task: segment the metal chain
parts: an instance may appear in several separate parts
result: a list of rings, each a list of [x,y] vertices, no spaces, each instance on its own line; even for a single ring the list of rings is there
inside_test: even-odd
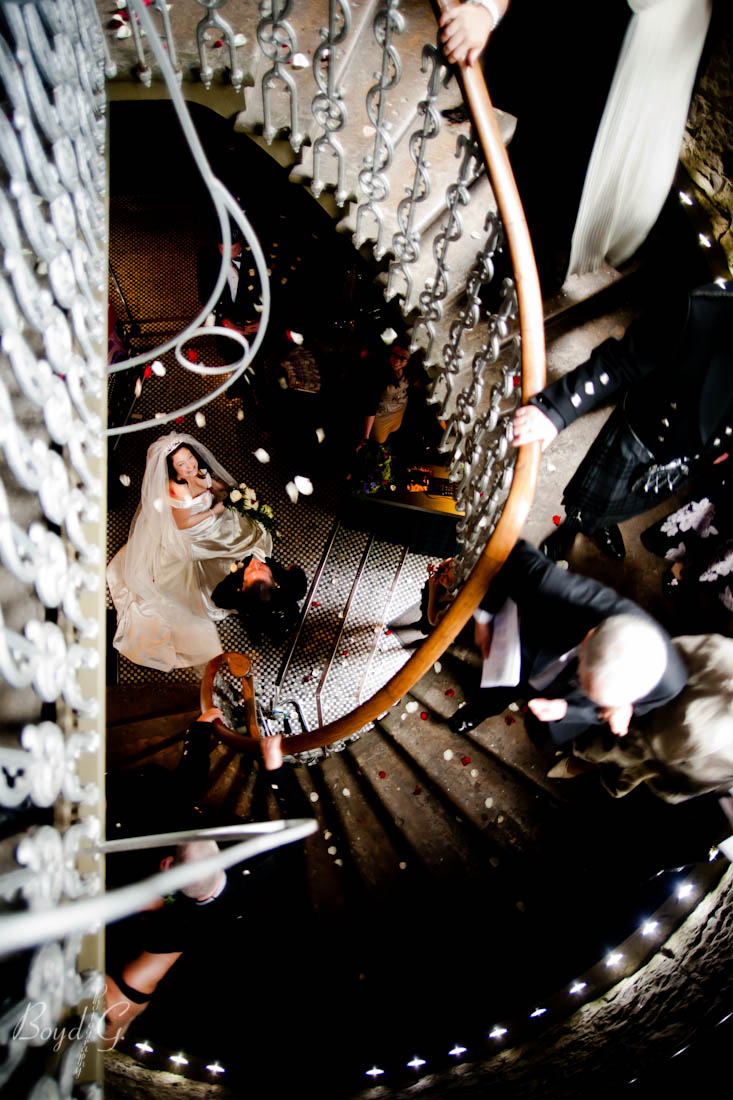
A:
[[[329,0],[329,26],[320,30],[322,41],[315,51],[313,61],[313,73],[319,92],[312,101],[312,110],[314,118],[323,131],[313,143],[313,177],[310,189],[317,198],[321,194],[324,184],[321,173],[321,157],[328,153],[335,158],[337,165],[337,181],[335,197],[338,206],[343,206],[347,196],[345,181],[345,164],[343,148],[336,135],[347,124],[347,111],[343,101],[344,89],[335,87],[335,48],[347,38],[351,25],[351,13],[347,0]]]

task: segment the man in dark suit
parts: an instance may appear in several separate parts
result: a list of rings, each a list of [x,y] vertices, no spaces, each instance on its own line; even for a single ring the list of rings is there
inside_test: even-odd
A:
[[[579,530],[590,536],[607,555],[621,561],[626,554],[618,523],[646,511],[672,494],[699,471],[729,451],[733,443],[733,285],[712,284],[670,297],[663,315],[642,318],[631,325],[622,340],[609,339],[596,348],[589,360],[547,387],[514,415],[514,445],[541,441],[544,447],[571,422],[612,399],[619,402],[563,493],[567,520],[540,547],[554,561],[567,555]]]
[[[259,323],[254,316],[253,291],[249,288],[256,285],[248,273],[241,232],[233,225],[230,257],[226,267],[226,279],[220,295],[213,308],[216,325],[235,330],[246,335],[256,331]],[[223,256],[223,242],[205,245],[199,253],[197,260],[197,275],[199,295],[202,304],[208,300],[218,280]],[[216,341],[218,349],[227,362],[232,362],[240,357],[241,349],[234,341],[222,338]]]
[[[516,544],[475,615],[475,640],[485,659],[491,648],[491,618],[512,599],[518,608],[520,663],[518,682],[507,686],[479,688],[448,722],[453,732],[462,733],[474,728],[487,716],[499,713],[518,697],[528,698],[527,731],[542,748],[566,743],[593,726],[607,724],[618,737],[626,734],[632,715],[639,716],[677,696],[686,682],[686,668],[665,631],[637,605],[594,579],[564,571],[523,539]]]

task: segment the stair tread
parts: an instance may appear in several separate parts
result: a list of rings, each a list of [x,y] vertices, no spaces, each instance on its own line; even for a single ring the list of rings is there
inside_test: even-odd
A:
[[[405,838],[412,852],[431,875],[474,874],[485,867],[485,853],[477,853],[466,833],[456,820],[456,815],[423,788],[424,778],[392,743],[375,730],[350,746],[347,750],[358,766],[364,781],[369,784]]]

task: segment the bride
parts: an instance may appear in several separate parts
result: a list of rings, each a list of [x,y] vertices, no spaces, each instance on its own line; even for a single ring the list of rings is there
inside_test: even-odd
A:
[[[210,593],[230,571],[232,563],[253,555],[263,561],[271,554],[272,538],[258,523],[225,508],[220,498],[235,482],[207,448],[185,433],[170,433],[149,446],[139,505],[132,522],[128,540],[106,569],[109,588],[119,618],[113,644],[125,657],[138,664],[162,670],[205,664],[222,649],[214,623],[232,613],[215,606]]]

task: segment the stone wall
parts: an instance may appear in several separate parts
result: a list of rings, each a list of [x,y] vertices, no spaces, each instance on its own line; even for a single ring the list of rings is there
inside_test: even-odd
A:
[[[684,140],[681,159],[695,186],[696,197],[710,218],[714,234],[725,251],[730,269],[733,270],[733,7],[728,0],[717,0],[710,32],[708,50],[692,103]]]

